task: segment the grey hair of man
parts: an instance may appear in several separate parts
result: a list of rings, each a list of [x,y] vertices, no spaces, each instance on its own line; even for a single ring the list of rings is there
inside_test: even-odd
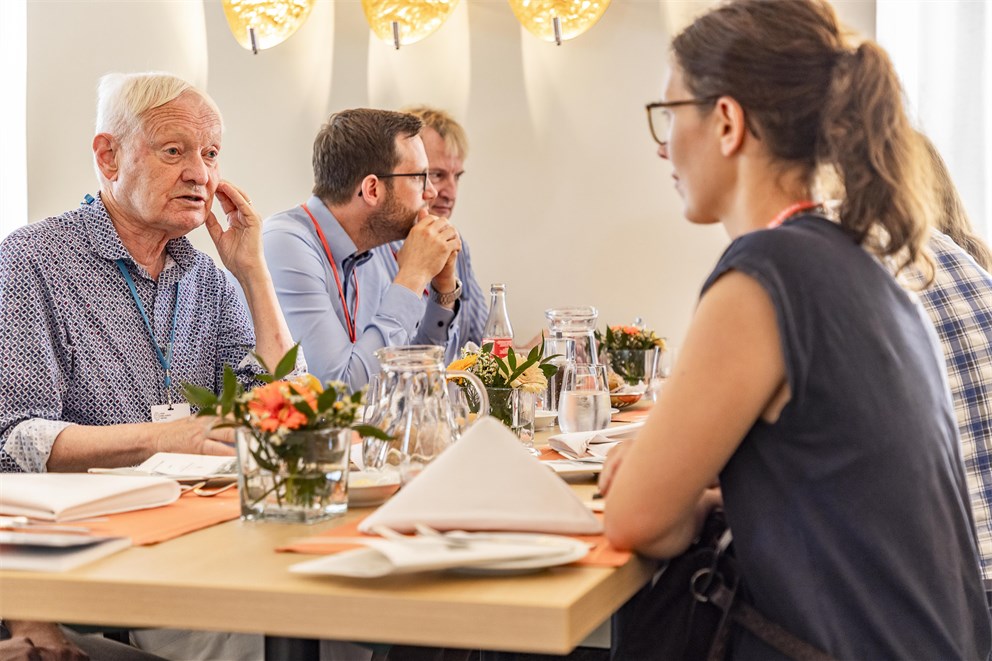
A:
[[[423,121],[425,126],[435,130],[443,141],[448,151],[464,161],[468,155],[468,139],[464,128],[455,120],[453,116],[444,110],[426,105],[404,107],[402,111],[415,115]]]
[[[317,134],[313,148],[314,194],[330,205],[346,204],[354,195],[367,175],[391,173],[401,160],[396,148],[396,137],[407,138],[419,135],[424,125],[420,119],[407,113],[376,109],[361,108],[346,110],[333,114]],[[391,180],[386,179],[387,186],[391,186]]]
[[[145,72],[141,73],[111,73],[101,77],[98,86],[96,123],[95,128],[96,134],[108,133],[121,143],[125,143],[140,129],[143,113],[171,102],[186,92],[192,92],[200,96],[216,114],[223,130],[222,116],[215,102],[207,94],[181,78],[165,72]],[[101,176],[97,166],[97,177]]]

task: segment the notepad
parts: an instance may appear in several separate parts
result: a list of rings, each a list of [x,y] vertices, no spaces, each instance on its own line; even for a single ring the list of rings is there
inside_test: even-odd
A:
[[[0,476],[0,514],[26,517],[46,521],[68,521],[166,505],[176,501],[181,493],[177,482],[162,477],[130,477],[76,473],[9,473]]]
[[[135,476],[154,476],[165,477],[182,482],[192,482],[210,479],[227,478],[233,480],[237,478],[237,457],[227,456],[161,452],[155,454],[137,466],[117,468],[90,468],[89,473]]]
[[[107,556],[131,546],[131,540],[126,537],[95,536],[69,533],[63,534],[37,533],[26,531],[0,531],[0,570],[19,570],[53,572],[66,571]]]

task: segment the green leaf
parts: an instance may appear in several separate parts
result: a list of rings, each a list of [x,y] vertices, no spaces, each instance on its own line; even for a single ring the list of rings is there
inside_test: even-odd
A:
[[[559,368],[555,365],[551,364],[541,364],[540,368],[546,379],[550,380],[557,372]]]
[[[358,432],[360,436],[367,437],[372,437],[381,440],[392,440],[393,437],[377,427],[371,425],[361,424],[351,427],[354,431]]]
[[[316,413],[312,407],[304,400],[301,400],[292,404],[298,411],[302,413],[308,418],[308,422],[312,423],[315,417],[316,417]]]
[[[219,401],[214,392],[209,389],[187,382],[182,382],[181,387],[185,399],[199,409],[198,416],[212,415],[216,415],[216,410]]]
[[[226,415],[231,412],[234,400],[239,395],[240,385],[234,372],[230,365],[225,364],[223,378],[223,389],[220,397],[221,415]]]
[[[542,343],[539,345],[535,345],[527,355],[527,360],[537,361],[539,357],[543,352],[544,344],[542,339]]]
[[[273,377],[269,374],[260,374],[255,377],[255,379],[264,383],[269,384],[274,381]]]
[[[253,352],[253,355],[268,375],[272,373],[270,369],[264,360],[257,352]]]
[[[511,370],[515,370],[517,362],[516,359],[516,354],[512,347],[508,349],[507,361]]]
[[[481,347],[481,353],[492,353],[494,343],[490,342],[485,344]]]
[[[283,378],[292,372],[296,364],[297,356],[299,349],[299,342],[291,348],[279,362],[273,375],[274,379],[281,379]]]
[[[337,392],[332,388],[328,388],[318,395],[317,400],[317,408],[321,411],[329,411],[337,399]]]

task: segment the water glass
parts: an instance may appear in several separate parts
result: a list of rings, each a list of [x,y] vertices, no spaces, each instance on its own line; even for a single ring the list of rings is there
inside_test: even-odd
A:
[[[557,366],[557,372],[548,379],[548,385],[544,392],[538,394],[536,406],[538,410],[556,413],[565,372],[567,367],[575,362],[575,344],[573,339],[560,337],[545,338],[544,343],[543,359],[555,355],[548,363]]]
[[[610,398],[606,365],[599,364],[578,363],[566,367],[558,409],[558,422],[560,429],[564,432],[596,431],[609,427],[611,415]]]
[[[521,388],[513,388],[510,397],[511,411],[511,422],[510,429],[531,453],[537,454],[534,445],[536,408],[537,394],[525,391]]]

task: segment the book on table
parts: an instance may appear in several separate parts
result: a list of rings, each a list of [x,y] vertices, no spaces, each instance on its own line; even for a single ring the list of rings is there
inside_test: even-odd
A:
[[[131,546],[131,539],[127,537],[89,535],[84,533],[65,532],[61,533],[35,532],[29,528],[0,530],[0,570],[18,570],[52,572],[67,571],[125,549]]]
[[[174,480],[158,477],[129,477],[80,473],[8,473],[0,476],[0,515],[23,516],[43,521],[56,522],[70,521],[135,510],[164,506],[176,501],[180,494],[179,484]]]

